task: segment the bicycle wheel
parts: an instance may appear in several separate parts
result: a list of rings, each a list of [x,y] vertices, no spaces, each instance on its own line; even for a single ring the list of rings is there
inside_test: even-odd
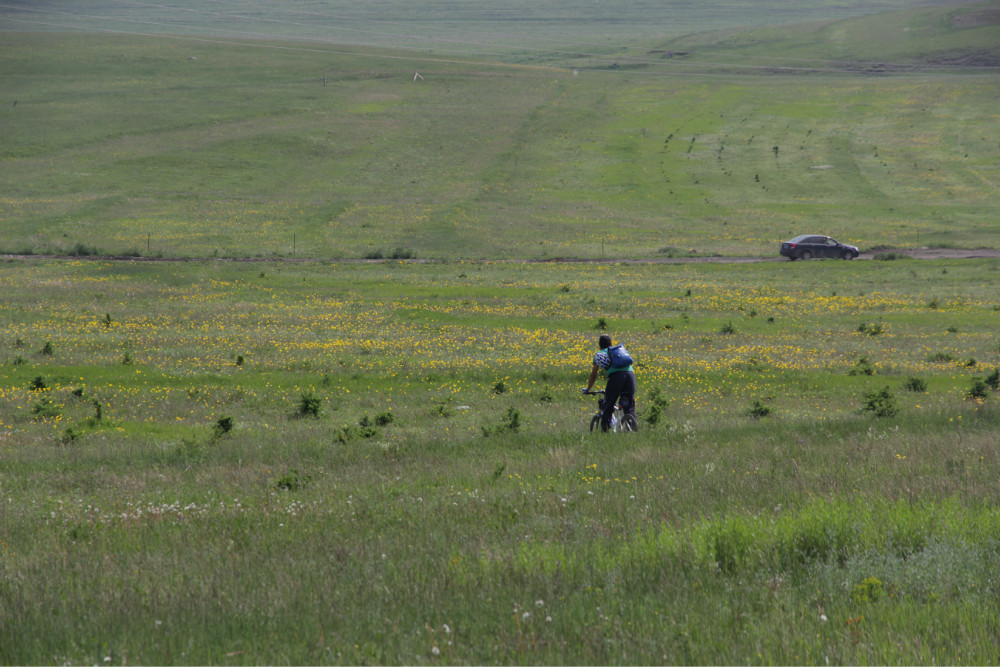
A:
[[[600,430],[601,416],[596,414],[592,419],[590,423],[590,431],[592,432]]]
[[[636,420],[634,416],[630,415],[624,415],[622,422],[622,430],[626,432],[638,432],[638,425]]]

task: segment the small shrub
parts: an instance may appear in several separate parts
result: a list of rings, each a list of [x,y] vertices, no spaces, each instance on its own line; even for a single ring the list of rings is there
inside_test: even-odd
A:
[[[29,386],[30,390],[35,391],[42,391],[48,388],[42,376],[37,376],[31,381]]]
[[[394,415],[389,411],[378,414],[375,417],[375,424],[382,427],[386,426],[390,424],[394,421]]]
[[[300,399],[298,412],[300,416],[318,418],[320,415],[322,400],[311,392],[305,392],[301,394]]]
[[[664,409],[670,403],[663,395],[662,391],[659,387],[655,387],[650,391],[649,400],[651,404]]]
[[[927,360],[932,363],[950,363],[954,361],[954,357],[950,354],[942,352],[939,352],[928,355]]]
[[[848,376],[857,376],[861,375],[870,376],[874,375],[876,371],[875,367],[870,363],[866,356],[862,356],[848,372]]]
[[[416,253],[412,250],[407,248],[397,247],[391,255],[391,259],[412,259],[416,257]]]
[[[989,393],[989,388],[983,378],[979,377],[973,377],[971,380],[971,385],[966,395],[968,399],[982,401],[988,397]]]
[[[483,435],[487,437],[500,434],[517,432],[520,427],[520,413],[515,407],[509,407],[504,416],[499,423],[491,427],[482,427]]]
[[[28,362],[20,355],[19,355],[13,360],[13,364],[16,366],[24,365]]]
[[[653,426],[657,425],[660,421],[662,417],[662,408],[656,404],[652,404],[645,412],[643,419],[648,425]]]
[[[984,381],[987,386],[991,389],[995,391],[1000,390],[1000,369],[995,368],[990,374],[985,377]]]
[[[383,252],[378,249],[365,253],[364,258],[372,260],[379,260],[384,258]]]
[[[608,328],[608,324],[605,318],[600,318],[595,326],[595,329],[604,331]]]
[[[95,247],[89,246],[81,242],[78,242],[69,253],[72,256],[95,256],[100,254],[99,250]]]
[[[871,412],[875,417],[886,418],[895,416],[898,412],[898,407],[895,396],[891,392],[888,386],[879,390],[875,390],[868,392],[864,395],[864,403],[860,412]]]
[[[492,388],[493,393],[498,394],[502,394],[506,392],[507,388],[503,381],[498,381]]]
[[[284,475],[275,480],[273,486],[276,490],[293,491],[297,491],[306,486],[312,479],[310,475],[302,474],[296,469],[289,469]]]
[[[243,355],[236,355],[235,365],[239,367],[243,366],[245,360]]]
[[[111,326],[113,321],[109,313],[106,313],[102,321],[102,325],[108,330]]]
[[[62,433],[60,440],[62,444],[67,445],[72,443],[83,437],[86,433],[82,430],[75,427],[67,427]]]
[[[874,577],[868,577],[858,584],[855,584],[852,590],[852,598],[857,604],[875,602],[881,598],[883,594],[883,583],[878,579]]]
[[[43,395],[39,401],[34,404],[31,411],[34,416],[39,419],[59,417],[61,414],[61,406],[53,402],[47,395]]]
[[[54,347],[51,341],[47,341],[39,352],[42,355],[46,356],[50,356],[54,355]]]
[[[919,393],[925,392],[927,388],[927,383],[921,378],[913,376],[907,379],[904,383],[904,389],[912,392]]]
[[[870,336],[876,336],[882,334],[884,331],[884,326],[880,323],[872,323],[874,324],[861,323],[858,328],[858,332],[864,333]]]
[[[759,419],[771,416],[772,410],[766,403],[760,399],[755,399],[752,405],[747,411],[748,416],[755,419]]]
[[[730,320],[719,330],[722,334],[727,335],[736,334],[736,329]]]
[[[121,361],[121,365],[133,365],[133,358],[130,352],[126,351]]]
[[[542,390],[541,394],[539,396],[538,400],[543,403],[552,403],[555,399],[551,391],[547,388]]]
[[[927,308],[934,310],[938,309],[940,306],[940,302],[938,298],[934,297],[926,304]]]
[[[219,418],[213,428],[213,439],[218,439],[229,433],[233,430],[235,423],[232,417],[225,416]]]

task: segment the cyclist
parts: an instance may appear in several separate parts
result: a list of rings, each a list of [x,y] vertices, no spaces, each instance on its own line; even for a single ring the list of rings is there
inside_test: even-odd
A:
[[[602,333],[598,341],[599,351],[593,356],[593,365],[587,386],[582,393],[590,392],[597,378],[599,371],[603,370],[607,379],[604,408],[601,423],[602,431],[608,432],[616,402],[619,402],[623,413],[635,420],[635,405],[634,398],[636,391],[636,380],[632,365],[618,366],[612,366],[608,349],[612,347],[613,343],[611,336]]]

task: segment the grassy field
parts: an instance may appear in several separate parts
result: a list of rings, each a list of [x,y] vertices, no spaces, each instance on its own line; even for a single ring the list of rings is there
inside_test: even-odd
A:
[[[169,4],[91,0],[9,0],[0,10],[0,29],[22,31],[110,32],[168,36],[173,39],[225,38],[247,40],[287,40],[304,44],[345,48],[360,46],[405,49],[409,59],[468,57],[509,62],[560,62],[578,58],[583,54],[638,54],[659,40],[711,31],[840,19],[914,8],[913,0],[798,0],[792,5],[781,0],[732,0],[708,4],[674,0],[655,2],[608,0],[600,2],[501,0],[456,3],[437,0],[385,0],[374,5],[343,0],[314,0],[305,4],[263,0],[250,3],[227,0],[173,0]],[[917,6],[962,4],[953,1],[932,3],[920,2]]]
[[[1000,516],[997,511],[1000,267],[995,260],[814,262],[720,265],[664,264],[110,262],[37,260],[1,264],[0,437],[0,663],[31,663],[753,663],[991,663],[997,659]],[[625,342],[638,360],[640,433],[606,437],[587,432],[593,401],[579,396],[600,326]]]
[[[403,51],[343,50],[290,42],[205,42],[133,36],[66,33],[5,33],[0,47],[3,141],[0,147],[0,250],[10,253],[130,254],[175,257],[272,257],[355,258],[396,255],[424,258],[652,257],[685,254],[773,255],[777,243],[802,232],[828,233],[866,249],[882,246],[1000,247],[994,218],[1000,180],[1000,143],[995,139],[997,67],[962,66],[955,49],[981,64],[997,57],[998,24],[978,5],[838,21],[783,31],[712,35],[644,46],[644,61],[590,60],[557,68],[439,59],[414,62]],[[895,77],[871,72],[888,56],[924,68]],[[935,33],[922,60],[908,35],[926,35]],[[656,51],[693,48],[690,56],[667,58]],[[871,34],[880,30],[890,36],[873,53]],[[791,59],[776,62],[768,48]]]
[[[769,3],[727,3],[496,3],[381,2],[376,16],[368,3],[193,3],[77,3],[5,2],[0,19],[0,249],[0,303],[0,664],[994,664],[1000,661],[1000,428],[1000,261],[992,259],[905,260],[893,247],[999,248],[998,3],[920,7],[901,1]],[[594,400],[580,396],[601,331],[625,342],[637,361],[639,434],[590,434]],[[679,259],[709,255],[773,257],[780,241],[802,232],[832,233],[878,260],[722,263]]]

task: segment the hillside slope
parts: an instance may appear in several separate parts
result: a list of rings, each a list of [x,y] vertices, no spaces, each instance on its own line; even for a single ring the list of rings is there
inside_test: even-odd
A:
[[[657,257],[678,254],[772,255],[778,241],[804,231],[828,233],[863,247],[1000,247],[1000,231],[993,222],[1000,198],[1000,142],[996,141],[998,69],[941,67],[946,43],[951,61],[973,62],[995,32],[993,2],[783,29],[768,41],[761,31],[696,36],[664,46],[692,48],[686,56],[659,54],[628,66],[570,69],[429,59],[416,63],[401,53],[370,48],[352,54],[284,42],[184,41],[120,35],[9,32],[0,43],[0,183],[0,251],[133,253],[171,256],[452,257]],[[871,62],[908,62],[939,63],[934,69],[871,72]],[[924,53],[906,37],[921,25],[940,27]],[[770,59],[781,53],[792,63],[824,57],[822,68],[776,69]],[[866,60],[832,61],[842,54]],[[967,51],[953,51],[963,38]]]

